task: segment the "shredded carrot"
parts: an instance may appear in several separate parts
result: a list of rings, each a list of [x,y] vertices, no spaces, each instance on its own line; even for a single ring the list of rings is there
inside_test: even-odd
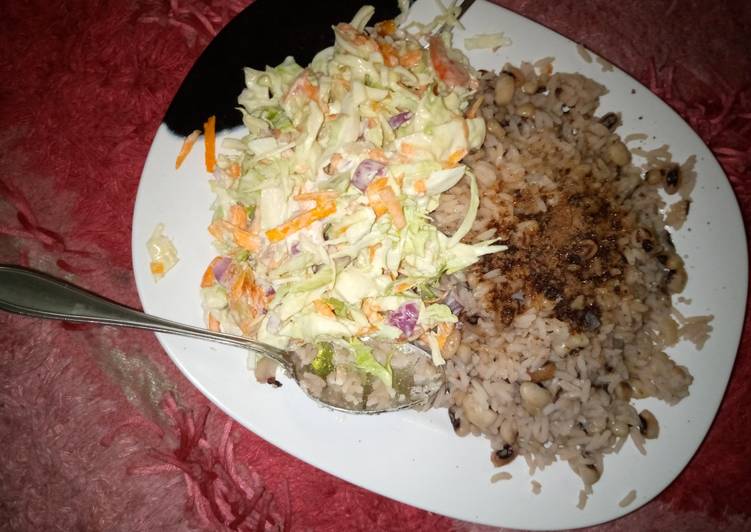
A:
[[[297,201],[315,201],[317,207],[323,204],[331,201],[336,198],[337,194],[335,191],[321,191],[319,192],[309,192],[297,194],[293,196],[293,199]]]
[[[437,327],[437,339],[439,347],[443,348],[446,341],[453,331],[454,329],[454,324],[442,322]]]
[[[366,190],[366,194],[369,194],[379,192],[383,190],[389,186],[387,177],[380,177],[375,179],[367,186]]]
[[[236,276],[234,280],[230,289],[229,294],[230,301],[235,302],[239,300],[245,291],[245,285],[247,276],[247,272],[243,270]]]
[[[425,194],[427,191],[426,181],[423,179],[417,179],[414,184],[414,188],[417,192],[421,194]]]
[[[212,114],[204,124],[205,163],[207,172],[212,173],[214,172],[216,163],[215,149],[216,133],[216,118]]]
[[[215,257],[206,269],[202,277],[200,286],[203,288],[210,287],[216,282],[216,278],[213,271],[215,266],[221,259],[221,257]]]
[[[380,36],[385,36],[392,35],[396,30],[396,22],[392,19],[388,19],[375,24],[375,28],[377,32]]]
[[[212,286],[216,280],[211,266],[208,266],[205,271],[202,277],[201,284],[200,283],[201,288],[204,288]]]
[[[184,139],[183,144],[179,153],[176,159],[175,165],[175,169],[179,169],[182,164],[191,151],[193,146],[202,132],[199,130],[195,130],[189,135]]]
[[[150,269],[151,273],[156,275],[160,275],[164,274],[165,270],[164,263],[160,261],[154,261],[150,262]]]
[[[394,46],[388,43],[379,43],[379,49],[384,60],[385,65],[391,67],[396,67],[399,63],[399,58],[396,50]]]
[[[328,104],[320,99],[320,94],[319,87],[311,82],[309,76],[309,71],[305,70],[297,77],[283,97],[283,101],[288,101],[292,95],[302,93],[309,99],[317,103],[317,104],[324,114],[324,115],[328,114],[329,110]]]
[[[388,163],[388,158],[383,149],[379,148],[373,148],[368,151],[368,157],[379,162],[384,163]]]
[[[217,332],[221,331],[220,330],[220,322],[212,315],[214,314],[209,313],[208,318],[208,326],[209,330]]]
[[[381,200],[379,196],[376,195],[374,199],[369,200],[371,208],[372,208],[377,218],[379,218],[388,212],[388,207],[385,202]]]
[[[404,67],[407,68],[413,67],[419,64],[422,58],[422,52],[419,50],[410,50],[401,55],[399,59],[399,64]]]
[[[266,296],[260,286],[253,280],[252,276],[246,280],[245,286],[245,290],[252,304],[253,302],[255,315],[257,315],[259,309],[264,308],[266,304]]]
[[[414,155],[416,148],[411,144],[404,142],[402,142],[400,146],[400,152],[403,154],[407,156]]]
[[[459,86],[466,87],[470,80],[470,76],[464,67],[454,61],[449,57],[441,37],[437,35],[433,35],[429,40],[429,51],[432,65],[439,78],[447,84],[450,89]]]
[[[313,85],[308,78],[307,73],[306,73],[303,78],[301,87],[304,93],[309,99],[317,101],[318,99],[318,95],[319,91],[317,86]]]
[[[336,212],[336,203],[332,201],[316,206],[315,208],[296,216],[276,227],[266,231],[267,238],[272,242],[277,242],[283,240],[288,236],[310,225],[316,221],[324,218]]]
[[[253,329],[255,316],[254,315],[251,317],[243,320],[238,324],[242,332],[246,336],[253,336]]]
[[[388,178],[382,177],[371,182],[366,189],[366,193],[371,207],[374,211],[377,217],[379,217],[387,212],[391,215],[393,225],[398,229],[402,229],[406,224],[401,205],[398,199],[388,183]]]
[[[412,284],[413,283],[407,282],[400,282],[402,283],[397,283],[394,287],[394,292],[398,294],[403,292],[411,288]]]
[[[368,197],[369,203],[377,217],[379,217],[386,213],[388,209],[385,203],[381,197],[380,192],[384,187],[388,186],[388,179],[384,177],[382,178],[376,179],[370,183],[366,189],[366,194]]]
[[[341,226],[336,229],[334,236],[338,237],[339,236],[343,235],[351,226],[351,224],[347,224]]]
[[[222,220],[218,220],[208,225],[208,231],[212,236],[218,240],[222,240],[224,238],[225,230],[225,222]]]
[[[373,302],[371,298],[365,298],[362,303],[362,311],[365,315],[368,320],[371,324],[375,324],[379,323],[383,321],[383,317],[380,312],[380,308],[377,303]]]
[[[378,327],[373,326],[371,325],[372,326],[363,327],[357,330],[355,336],[359,337],[368,336],[378,331]]]
[[[232,178],[235,179],[240,177],[241,175],[242,170],[240,164],[236,162],[234,162],[229,166],[227,170],[227,174]]]
[[[255,282],[252,270],[247,269],[243,269],[235,276],[229,291],[230,306],[241,316],[250,316],[237,324],[244,334],[249,334],[253,329],[256,323],[256,319],[267,307],[267,299],[264,290]]]
[[[261,242],[259,236],[251,232],[236,226],[233,230],[233,237],[236,243],[241,247],[249,251],[256,252],[260,249]]]
[[[371,245],[368,247],[369,251],[369,257],[371,262],[373,262],[375,257],[375,255],[378,249],[381,245],[382,244],[379,243]]]
[[[450,154],[444,165],[445,167],[450,168],[455,167],[464,156],[466,155],[467,151],[463,149],[457,150]]]
[[[391,188],[388,188],[381,192],[380,194],[386,204],[388,211],[392,218],[392,223],[397,229],[401,229],[406,226],[406,222],[401,205],[398,199]]]
[[[247,225],[247,213],[245,209],[239,204],[234,204],[230,207],[229,218],[230,216],[229,222],[233,225],[242,229],[244,229]]]
[[[373,49],[377,48],[377,44],[373,40],[362,34],[358,34],[354,40],[355,44],[362,46],[366,45],[370,48]]]
[[[331,317],[336,317],[332,307],[330,305],[319,299],[314,301],[313,300],[314,309],[320,314],[324,316]]]

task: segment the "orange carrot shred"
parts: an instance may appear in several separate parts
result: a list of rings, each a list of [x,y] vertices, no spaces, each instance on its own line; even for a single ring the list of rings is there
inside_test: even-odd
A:
[[[375,24],[375,28],[378,34],[382,36],[387,36],[393,34],[396,30],[396,22],[392,19],[388,19]]]
[[[402,283],[397,283],[394,287],[394,292],[398,294],[403,292],[411,288],[412,284],[408,282],[400,282]]]
[[[212,173],[214,172],[216,163],[215,147],[216,139],[216,121],[215,116],[212,115],[204,124],[205,163],[207,172]]]
[[[336,202],[330,201],[321,204],[314,208],[290,219],[278,226],[266,231],[267,238],[272,242],[277,242],[282,240],[291,234],[295,233],[308,226],[317,220],[323,219],[336,212]]]
[[[454,324],[442,322],[437,327],[438,336],[437,334],[437,340],[440,348],[444,348],[443,347],[446,341],[453,331],[454,329]]]
[[[318,100],[318,87],[312,84],[306,75],[303,80],[302,85],[302,89],[304,93],[309,99],[314,100]]]
[[[413,67],[419,64],[422,58],[422,52],[419,50],[412,50],[406,52],[400,56],[399,60],[399,64],[404,67],[407,68]]]
[[[244,229],[247,224],[247,214],[244,208],[239,204],[233,204],[230,208],[230,223],[235,226]]]
[[[242,171],[241,167],[239,163],[235,162],[230,165],[227,170],[227,174],[232,178],[235,179],[240,177]]]
[[[368,151],[368,157],[379,162],[388,164],[389,160],[383,149],[379,148],[373,148]]]
[[[233,231],[233,236],[236,243],[241,247],[249,251],[257,252],[260,248],[260,238],[255,234],[239,227],[235,227]]]
[[[208,318],[208,328],[213,331],[218,332],[220,331],[220,322],[212,315],[214,314],[209,313]]]
[[[388,177],[380,177],[375,179],[367,186],[366,191],[367,194],[378,192],[388,187]]]
[[[208,232],[215,238],[219,240],[223,239],[224,234],[223,225],[219,219],[208,226]]]
[[[385,43],[379,43],[379,48],[384,60],[385,65],[391,67],[396,67],[399,63],[399,58],[397,54],[396,49],[391,44]]]
[[[366,193],[370,205],[377,217],[379,217],[388,211],[387,207],[380,195],[380,191],[388,186],[388,178],[382,177],[372,181],[366,189]]]
[[[393,225],[398,229],[402,229],[406,224],[402,208],[396,195],[388,184],[388,179],[384,177],[375,180],[370,183],[366,189],[366,194],[371,207],[378,218],[387,212],[391,215]]]
[[[195,130],[189,135],[184,139],[183,144],[179,153],[176,159],[175,165],[175,169],[179,169],[182,164],[191,151],[193,146],[202,132],[199,130]]]
[[[319,299],[313,302],[314,307],[317,312],[322,315],[329,317],[335,317],[332,307],[323,301]]]
[[[318,192],[310,192],[300,193],[293,196],[293,199],[297,201],[314,201],[317,203],[321,203],[326,202],[332,200],[336,197],[337,193],[334,191],[322,191]]]
[[[416,152],[416,148],[411,144],[404,142],[403,141],[400,145],[400,152],[406,156],[410,156],[415,154]]]
[[[160,261],[152,261],[150,264],[150,270],[152,274],[159,275],[164,273],[165,271],[164,264]]]
[[[378,249],[381,245],[382,244],[378,243],[369,246],[369,257],[372,263],[374,260],[375,256]]]
[[[454,167],[458,164],[461,159],[466,155],[467,151],[462,149],[451,153],[448,158],[444,166],[449,168]]]
[[[243,271],[238,274],[234,280],[230,289],[229,295],[230,301],[237,302],[245,291],[245,285],[247,273]]]

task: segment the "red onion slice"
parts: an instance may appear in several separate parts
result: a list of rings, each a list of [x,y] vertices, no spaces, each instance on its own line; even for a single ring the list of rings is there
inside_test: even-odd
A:
[[[390,324],[400,329],[404,333],[405,337],[411,336],[414,331],[419,315],[419,309],[416,303],[412,302],[404,304],[396,310],[389,313],[388,320]]]
[[[391,128],[395,129],[399,127],[408,121],[413,117],[413,113],[410,111],[404,111],[393,116],[388,119],[388,123]]]
[[[364,191],[375,176],[379,174],[385,167],[385,165],[377,161],[370,159],[364,159],[356,168],[351,179],[352,184],[361,191]]]
[[[213,265],[212,270],[215,278],[223,285],[225,280],[224,278],[231,263],[231,259],[228,257],[223,257]]]

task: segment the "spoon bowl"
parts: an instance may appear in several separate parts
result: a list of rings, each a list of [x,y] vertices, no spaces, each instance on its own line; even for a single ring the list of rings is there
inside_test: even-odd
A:
[[[401,371],[396,370],[392,396],[388,405],[368,406],[367,396],[356,402],[345,399],[337,394],[326,393],[314,394],[309,386],[301,385],[301,381],[308,369],[292,352],[246,338],[179,323],[147,314],[120,304],[43,273],[20,267],[0,265],[0,310],[27,316],[47,319],[135,328],[190,337],[242,348],[270,358],[279,364],[287,375],[296,382],[311,399],[328,408],[348,413],[373,414],[397,411],[402,409],[426,407],[431,404],[438,392],[445,385],[445,374],[441,369],[429,364],[432,373],[420,379],[418,384],[411,376],[411,369],[419,364],[424,368],[424,361],[430,359],[430,354],[419,347],[409,343],[390,344],[400,359]],[[371,388],[368,375],[361,374],[365,395]],[[366,337],[363,342],[372,346],[383,345]]]

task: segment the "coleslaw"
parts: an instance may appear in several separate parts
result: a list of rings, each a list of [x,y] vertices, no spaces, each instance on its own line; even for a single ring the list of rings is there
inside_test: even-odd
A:
[[[282,64],[262,70],[245,69],[245,87],[238,100],[247,132],[242,138],[224,139],[210,186],[216,196],[210,230],[218,254],[207,269],[200,285],[209,328],[245,335],[287,350],[304,345],[333,345],[350,350],[354,365],[389,384],[391,371],[387,361],[380,364],[358,340],[364,337],[398,342],[419,341],[430,347],[435,366],[445,363],[440,350],[458,321],[441,288],[441,279],[476,262],[480,256],[506,249],[492,240],[470,245],[460,241],[473,224],[479,203],[475,177],[460,160],[484,142],[485,122],[474,114],[472,102],[478,81],[463,56],[451,48],[450,34],[410,33],[393,20],[366,27],[374,8],[365,5],[350,22],[334,26],[335,45],[320,51],[305,69],[289,57]],[[444,235],[431,223],[430,213],[437,207],[440,195],[465,177],[471,182],[471,200],[465,218],[454,235]],[[312,367],[328,367],[327,360],[318,360]]]

